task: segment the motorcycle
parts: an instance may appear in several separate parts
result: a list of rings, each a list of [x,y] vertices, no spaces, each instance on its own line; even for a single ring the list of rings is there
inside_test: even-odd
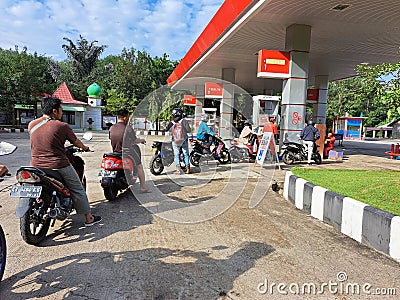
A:
[[[307,145],[301,144],[303,143],[289,142],[284,142],[282,146],[281,151],[282,161],[286,164],[290,165],[297,161],[303,161],[308,159],[308,154]],[[314,143],[313,152],[311,157],[315,162],[318,165],[322,163],[322,159],[320,154],[317,149],[318,147],[314,141]]]
[[[50,227],[54,226],[56,220],[62,221],[69,217],[74,209],[69,190],[58,173],[50,169],[41,169],[30,166],[23,166],[18,169],[16,174],[17,184],[12,186],[10,196],[19,198],[19,202],[16,212],[17,217],[20,218],[20,232],[23,239],[27,244],[37,245],[44,240]],[[67,158],[76,171],[83,186],[86,190],[86,177],[84,171],[84,160],[76,154],[83,151],[75,146],[71,145],[65,148]],[[85,135],[83,139],[91,139],[91,134]]]
[[[254,132],[250,138],[248,143],[241,143],[236,139],[231,140],[231,146],[228,150],[230,154],[232,162],[238,162],[244,160],[255,160],[257,155],[258,147],[259,147],[262,135],[257,135]]]
[[[168,142],[154,141],[152,145],[152,148],[155,152],[149,163],[150,172],[154,175],[160,175],[163,171],[165,166],[170,166],[174,161],[174,154],[172,146],[172,142]],[[182,149],[180,151],[180,161],[181,167],[184,171],[185,166]]]
[[[132,160],[128,157],[122,157],[122,153],[104,153],[101,164],[101,168],[98,174],[101,178],[100,182],[103,189],[104,194],[105,198],[111,201],[116,200],[119,192],[127,189],[131,185],[135,183],[137,179],[137,175],[136,166]]]
[[[4,273],[6,262],[6,254],[7,252],[5,235],[2,227],[0,224],[0,282],[2,278]],[[6,142],[0,142],[0,156],[5,155],[7,155],[13,153],[17,148],[16,146]],[[6,176],[11,176],[11,174],[7,173]],[[4,180],[3,178],[0,178],[0,182]],[[0,190],[3,191],[4,189]]]
[[[193,146],[190,155],[190,163],[195,166],[199,166],[201,160],[207,160],[205,161],[214,160],[218,160],[222,164],[228,164],[231,160],[230,154],[224,142],[219,138],[214,136],[212,139],[212,143],[215,145],[211,151],[210,147],[211,147],[210,143],[207,143],[194,139],[191,140]]]

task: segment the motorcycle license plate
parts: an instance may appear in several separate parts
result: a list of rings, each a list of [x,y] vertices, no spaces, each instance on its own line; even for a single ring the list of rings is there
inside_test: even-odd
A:
[[[98,176],[103,177],[107,177],[116,178],[117,172],[118,171],[112,171],[101,169],[98,174]]]
[[[17,197],[22,198],[20,197],[33,198],[39,198],[42,190],[42,186],[24,186],[26,185],[18,186],[15,185],[11,187],[10,197]]]

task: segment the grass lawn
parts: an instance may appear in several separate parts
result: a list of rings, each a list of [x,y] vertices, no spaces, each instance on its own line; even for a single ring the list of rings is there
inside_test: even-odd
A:
[[[343,170],[321,169],[310,169],[298,167],[291,168],[293,174],[314,184],[320,186],[337,193],[354,199],[380,209],[391,213],[400,216],[400,171],[368,170]]]

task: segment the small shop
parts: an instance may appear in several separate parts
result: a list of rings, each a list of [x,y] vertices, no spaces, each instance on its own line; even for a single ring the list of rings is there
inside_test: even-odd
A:
[[[355,117],[343,116],[341,117],[337,117],[334,119],[334,123],[333,125],[335,134],[339,134],[342,135],[344,140],[359,140],[363,139],[363,134],[362,130],[363,126],[363,119],[367,118],[365,117]]]

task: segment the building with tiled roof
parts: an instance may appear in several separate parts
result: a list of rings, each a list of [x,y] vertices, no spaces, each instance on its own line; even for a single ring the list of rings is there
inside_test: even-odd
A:
[[[62,103],[63,111],[62,121],[67,123],[75,130],[84,130],[89,129],[98,130],[102,130],[102,112],[101,99],[93,99],[92,97],[88,97],[88,101],[90,104],[81,101],[75,100],[72,94],[68,88],[65,82],[59,86],[55,92],[51,95],[44,93],[42,97],[55,97],[60,99]],[[36,110],[32,105],[16,105],[15,107],[18,125],[26,127],[31,120],[42,115],[40,101],[38,101]]]

